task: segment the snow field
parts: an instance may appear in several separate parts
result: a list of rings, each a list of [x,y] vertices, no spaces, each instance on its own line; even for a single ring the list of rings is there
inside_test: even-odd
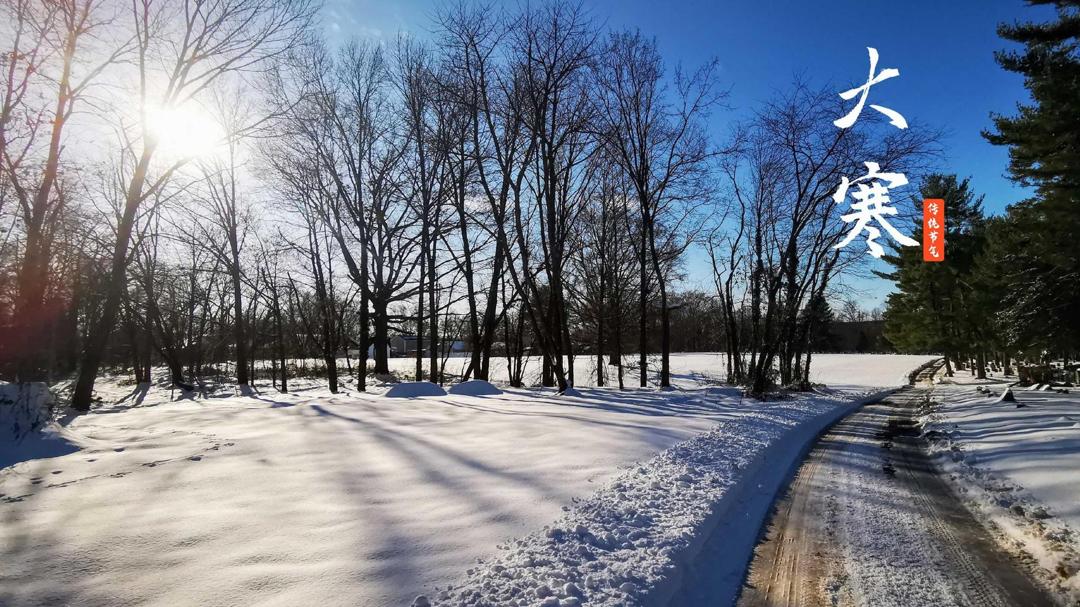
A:
[[[743,404],[754,411],[744,418],[721,422],[708,432],[675,445],[654,458],[625,471],[587,499],[576,501],[563,517],[541,531],[503,544],[499,555],[472,568],[458,585],[436,590],[433,597],[419,596],[413,605],[429,604],[480,607],[541,605],[551,607],[640,605],[665,605],[679,591],[685,569],[694,562],[718,525],[749,526],[743,545],[728,541],[729,556],[720,561],[711,560],[709,576],[726,581],[729,601],[735,599],[761,523],[776,493],[801,455],[823,429],[857,405],[850,400],[807,397],[784,402]],[[747,512],[738,495],[766,482],[772,492],[754,506],[761,512]]]
[[[1080,484],[1080,396],[1073,387],[1068,394],[1013,386],[1016,402],[1001,401],[1001,395],[1016,378],[999,376],[977,381],[965,371],[958,371],[953,379],[939,375],[934,394],[935,405],[920,419],[936,461],[982,520],[1006,548],[1032,562],[1041,580],[1068,604],[1080,603]]]
[[[508,557],[528,604],[623,604],[662,592],[674,568],[689,558],[714,518],[734,516],[722,509],[723,496],[751,476],[754,458],[770,445],[810,432],[807,423],[850,403],[853,393],[801,397],[774,403],[746,401],[732,388],[707,387],[670,392],[581,388],[576,396],[556,396],[552,390],[506,390],[501,394],[396,398],[350,391],[331,396],[314,381],[289,382],[300,392],[281,396],[263,385],[255,395],[197,398],[159,387],[102,382],[97,393],[107,402],[98,412],[76,418],[57,432],[79,452],[46,459],[29,452],[0,471],[0,600],[2,605],[407,605],[419,594],[445,602],[500,581],[481,572]],[[872,377],[901,378],[913,365],[901,357],[858,357],[847,360],[847,380],[856,383],[859,368]]]
[[[906,374],[925,362],[937,357],[920,355],[876,354],[814,354],[811,367],[811,381],[827,384],[832,388],[857,390],[870,387],[898,386],[907,382]],[[694,387],[704,383],[719,383],[726,378],[724,353],[673,353],[670,360],[673,385]],[[596,386],[596,358],[590,354],[575,357],[575,384],[579,387]],[[390,358],[390,369],[404,377],[412,377],[415,369],[415,360],[411,358]],[[636,356],[626,355],[624,359],[624,381],[627,386],[638,386],[638,373]],[[496,383],[506,383],[508,379],[507,364],[504,358],[492,359],[491,380]],[[539,385],[540,361],[534,358],[527,360],[524,373],[526,385]],[[468,366],[468,357],[453,357],[446,360],[445,370],[447,374],[461,375]],[[651,355],[649,361],[651,381],[655,383],[660,363],[659,355]],[[608,385],[617,385],[616,367],[606,364],[605,373]]]

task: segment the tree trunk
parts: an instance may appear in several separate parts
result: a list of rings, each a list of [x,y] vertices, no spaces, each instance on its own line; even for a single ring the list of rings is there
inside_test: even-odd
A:
[[[490,365],[491,353],[497,322],[497,302],[498,287],[502,279],[503,267],[502,269],[505,253],[503,239],[499,237],[496,242],[493,264],[493,273],[488,290],[488,296],[483,319],[482,352],[479,370],[474,376],[478,379],[488,380],[490,376]]]
[[[639,256],[640,276],[639,321],[639,377],[640,387],[648,386],[647,365],[647,273],[646,257],[647,253],[646,232],[643,224],[641,228],[641,239]]]
[[[129,244],[137,210],[141,201],[149,164],[157,143],[150,139],[146,144],[132,175],[131,181],[125,195],[125,208],[118,225],[109,274],[105,282],[106,297],[98,321],[91,330],[81,361],[79,373],[72,396],[72,408],[81,411],[89,411],[95,382],[100,368],[104,351],[114,327],[122,295],[127,283],[126,274]]]
[[[235,319],[234,320],[234,334],[236,361],[237,383],[241,391],[248,390],[250,381],[248,370],[248,352],[245,325],[245,316],[243,307],[240,270],[238,252],[234,247],[233,254],[233,265],[230,272]]]
[[[435,255],[436,243],[434,238],[429,238],[429,244],[430,250],[428,254],[428,299],[430,311],[429,350],[429,382],[441,384],[442,379],[439,366],[439,345],[438,312],[436,297],[436,288]]]
[[[375,333],[374,344],[375,351],[374,354],[375,361],[374,372],[377,374],[389,374],[388,361],[388,313],[386,303],[381,300],[373,301],[373,317]]]
[[[426,269],[427,263],[425,250],[427,239],[425,226],[425,233],[422,237],[421,256],[420,262],[421,266],[420,278],[417,290],[417,300],[418,304],[416,319],[417,330],[416,334],[415,369],[415,381],[423,381],[423,342],[425,317],[424,312],[424,284],[426,277]]]
[[[597,364],[596,376],[597,386],[602,388],[605,384],[604,361],[604,322],[603,299],[600,304],[597,316],[596,351],[596,366]],[[604,293],[604,279],[601,275],[601,281],[600,292]]]
[[[287,369],[284,345],[284,338],[280,306],[279,296],[276,285],[272,292],[275,333],[276,351],[277,358],[280,362],[281,376],[281,381],[279,389],[281,393],[288,393],[287,378]]]

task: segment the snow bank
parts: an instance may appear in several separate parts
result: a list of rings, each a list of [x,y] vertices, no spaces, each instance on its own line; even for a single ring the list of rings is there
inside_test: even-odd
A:
[[[445,396],[447,393],[440,385],[429,382],[404,382],[392,386],[384,395],[388,397],[401,398],[409,398],[425,396]]]
[[[764,405],[752,416],[720,424],[708,432],[671,447],[658,456],[623,473],[587,499],[578,501],[559,521],[543,530],[503,544],[501,554],[469,570],[463,582],[418,598],[420,604],[484,607],[535,605],[569,607],[585,604],[601,606],[666,605],[679,590],[684,573],[709,541],[724,542],[727,553],[721,561],[710,560],[706,575],[725,584],[730,600],[735,600],[759,530],[774,496],[806,448],[824,428],[850,410],[852,401],[808,398]],[[752,503],[744,498],[754,490],[763,494]],[[744,528],[741,537],[729,532],[728,526]],[[767,484],[772,490],[760,491]]]
[[[102,406],[102,412],[79,416],[67,428],[85,445],[77,454],[18,463],[0,471],[0,605],[242,605],[407,606],[416,594],[456,581],[471,563],[494,552],[498,543],[550,524],[574,498],[586,497],[622,469],[713,427],[718,421],[751,416],[755,407],[739,408],[694,394],[659,394],[654,391],[583,390],[584,398],[562,399],[550,391],[514,390],[481,399],[461,396],[401,398],[311,390],[297,394],[191,399],[160,403],[168,391],[153,387],[139,406]],[[115,394],[129,394],[132,387],[116,386]]]
[[[75,452],[80,448],[58,425],[52,422],[52,411],[55,405],[55,400],[45,385],[40,383],[20,384],[2,383],[0,387],[0,470],[24,461],[61,456]]]
[[[489,382],[484,380],[470,380],[452,385],[448,391],[451,394],[455,395],[476,396],[499,395],[503,393],[502,391]]]
[[[0,383],[0,440],[19,442],[30,434],[38,431],[50,421],[54,400],[45,383]]]
[[[1001,397],[1015,377],[1001,377],[977,380],[960,371],[954,379],[941,378],[933,393],[936,404],[920,419],[937,462],[972,507],[1006,549],[1028,553],[1038,565],[1041,579],[1068,602],[1080,602],[1080,471],[1080,395],[1034,389],[1016,388],[1012,392],[1016,402],[1009,402]]]

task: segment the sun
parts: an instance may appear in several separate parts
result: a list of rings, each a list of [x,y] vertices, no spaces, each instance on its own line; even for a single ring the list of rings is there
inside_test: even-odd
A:
[[[226,142],[226,132],[214,116],[193,104],[180,105],[182,106],[148,108],[146,116],[148,134],[158,140],[158,148],[163,154],[181,159],[200,160],[208,160],[218,156],[224,151]]]

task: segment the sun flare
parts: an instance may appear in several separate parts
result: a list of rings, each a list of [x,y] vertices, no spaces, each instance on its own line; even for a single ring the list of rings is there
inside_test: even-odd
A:
[[[163,153],[181,158],[189,158],[197,160],[213,158],[221,153],[224,148],[226,137],[225,131],[213,115],[193,105],[185,105],[173,107],[157,107],[147,110],[147,124],[148,134],[157,139],[159,148]]]

